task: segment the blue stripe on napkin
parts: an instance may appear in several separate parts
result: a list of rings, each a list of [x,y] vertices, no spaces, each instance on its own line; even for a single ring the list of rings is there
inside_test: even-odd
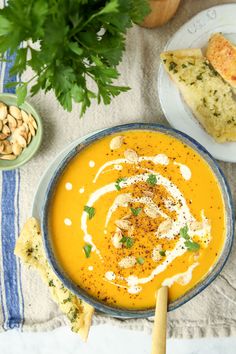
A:
[[[19,233],[19,198],[20,176],[20,172],[16,170],[12,171],[2,171],[2,185],[1,208],[2,213],[1,224],[2,259],[4,276],[4,286],[1,286],[2,296],[4,298],[1,304],[6,303],[6,308],[4,314],[4,307],[2,306],[4,318],[4,329],[9,329],[22,327],[24,316],[24,304],[22,291],[20,262],[16,258],[14,255],[14,250],[17,233]],[[16,81],[17,80],[16,76],[10,77],[9,72],[16,55],[11,56],[7,52],[6,59],[10,61],[6,63],[5,70],[3,74],[4,85],[8,82]],[[15,93],[15,88],[4,88],[4,92]]]
[[[16,171],[4,171],[2,178],[2,203],[1,201],[2,215],[1,223],[2,249],[3,264],[4,278],[5,292],[8,316],[6,327],[12,328],[19,327],[19,321],[21,317],[19,305],[19,301],[17,272],[17,268],[16,259],[14,255],[15,239],[15,210],[14,205],[16,189]]]

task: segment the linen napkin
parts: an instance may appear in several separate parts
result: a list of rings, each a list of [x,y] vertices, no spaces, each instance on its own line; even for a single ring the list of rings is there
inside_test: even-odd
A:
[[[25,331],[51,330],[66,323],[66,318],[62,315],[57,306],[50,298],[48,290],[34,270],[26,269],[13,254],[14,246],[20,230],[25,220],[31,216],[31,212],[33,197],[42,174],[58,153],[74,140],[97,129],[105,128],[120,124],[131,122],[157,122],[167,124],[159,104],[157,88],[157,79],[159,63],[159,55],[168,40],[180,26],[200,11],[211,6],[229,2],[209,0],[205,1],[185,0],[181,4],[174,19],[162,28],[150,30],[135,26],[130,30],[127,36],[126,51],[119,69],[121,73],[119,84],[131,86],[132,90],[119,96],[113,100],[110,106],[93,104],[82,119],[79,119],[79,106],[75,104],[72,113],[65,112],[59,105],[51,92],[46,95],[41,92],[35,97],[29,99],[42,116],[44,123],[44,133],[42,145],[37,155],[23,167],[17,170],[2,172],[0,176],[0,324],[0,331],[15,328]],[[184,337],[223,336],[236,335],[236,251],[235,246],[224,269],[214,282],[204,291],[185,305],[169,314],[168,319],[168,337]],[[125,320],[113,319],[103,314],[96,313],[92,324],[109,323],[127,328],[151,331],[153,323],[151,319]],[[236,175],[236,164],[224,163],[220,164],[231,186],[234,202],[236,198],[236,184],[234,180]],[[6,92],[13,92],[4,88],[5,83],[17,79],[9,76],[10,62],[5,62],[0,64],[0,73],[1,77],[0,90]],[[28,71],[24,75],[23,80],[31,77],[32,73]],[[5,58],[14,60],[14,56],[10,58],[7,52]]]

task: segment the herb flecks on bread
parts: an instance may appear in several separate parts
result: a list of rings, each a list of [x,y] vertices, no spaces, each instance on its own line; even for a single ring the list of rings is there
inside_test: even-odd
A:
[[[15,255],[21,258],[22,262],[37,269],[45,283],[49,288],[52,299],[58,304],[62,312],[66,315],[70,322],[72,331],[77,332],[81,335],[82,339],[86,340],[87,338],[94,310],[93,307],[78,298],[65,287],[53,271],[46,258],[43,246],[41,233],[39,224],[37,220],[31,217],[25,224],[17,241],[15,248]]]
[[[236,103],[233,97],[230,86],[225,82],[209,63],[207,59],[202,54],[201,49],[186,49],[166,52],[162,53],[161,56],[165,69],[180,90],[185,101],[191,109],[195,116],[209,134],[218,142],[236,141]]]
[[[206,57],[217,72],[221,75],[224,80],[230,84],[236,94],[236,46],[234,45],[221,34],[217,33],[212,35],[209,41],[206,53]]]

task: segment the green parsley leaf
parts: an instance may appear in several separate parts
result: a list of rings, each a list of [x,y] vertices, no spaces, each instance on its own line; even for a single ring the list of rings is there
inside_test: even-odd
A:
[[[86,258],[89,258],[90,257],[91,249],[92,251],[92,246],[90,244],[86,244],[83,248],[85,253]]]
[[[180,229],[180,236],[187,240],[191,239],[190,238],[190,236],[188,234],[188,228],[187,223],[185,226]]]
[[[81,106],[81,117],[91,104],[92,99],[96,99],[99,104],[102,100],[106,105],[110,103],[112,98],[130,89],[128,87],[118,86],[114,82],[119,76],[118,65],[121,61],[125,45],[126,33],[133,23],[141,23],[150,10],[149,0],[106,0],[101,1],[71,0],[67,3],[62,1],[37,0],[32,1],[18,0],[10,0],[0,11],[0,58],[2,58],[5,52],[15,53],[15,60],[10,73],[19,76],[28,68],[34,72],[31,78],[17,91],[19,102],[24,99],[28,88],[33,96],[42,89],[44,92],[53,91],[57,99],[66,110],[71,111],[73,102],[79,102]],[[30,43],[40,43],[40,48],[35,50]],[[93,92],[88,88],[94,87]]]
[[[185,246],[186,246],[188,251],[193,251],[195,252],[199,250],[200,249],[200,245],[198,243],[188,240],[185,242]]]
[[[137,257],[136,260],[138,264],[143,265],[145,261],[146,260],[142,257]]]
[[[121,189],[120,182],[121,184],[121,182],[126,180],[126,178],[119,178],[116,180],[115,187],[119,192]]]
[[[159,254],[163,257],[165,257],[166,253],[167,252],[162,250],[158,252],[160,253]]]
[[[95,213],[95,208],[94,207],[84,206],[84,211],[88,213],[89,219],[92,219],[94,217]]]
[[[55,285],[53,281],[54,280],[50,280],[48,284],[49,284],[49,287],[55,287]]]
[[[134,242],[134,239],[129,237],[123,236],[121,240],[120,239],[121,244],[122,242],[126,248],[131,248],[134,244],[135,240]]]
[[[17,105],[19,105],[20,106],[24,101],[27,94],[27,88],[25,84],[21,84],[23,85],[17,86],[16,90],[17,98]]]
[[[141,211],[142,211],[142,208],[138,207],[140,208],[130,208],[134,216],[138,216]]]
[[[155,185],[157,183],[157,179],[156,175],[152,174],[150,174],[147,180],[147,184],[148,183],[151,185]]]

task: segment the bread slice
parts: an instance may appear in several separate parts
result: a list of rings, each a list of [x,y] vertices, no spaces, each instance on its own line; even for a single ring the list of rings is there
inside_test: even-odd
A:
[[[65,287],[53,271],[46,258],[42,242],[42,238],[39,224],[36,219],[30,218],[25,224],[19,237],[17,240],[15,248],[15,255],[21,258],[21,259],[26,265],[31,266],[38,270],[43,280],[49,288],[52,298],[59,306],[62,312],[66,315],[70,322],[72,331],[77,332],[81,335],[82,339],[86,340],[88,335],[94,310],[94,308],[77,297],[66,288]]]
[[[202,53],[200,49],[188,49],[164,52],[160,55],[165,69],[171,78],[179,88],[185,101],[191,109],[195,116],[205,129],[217,142],[236,141],[236,102],[233,97],[230,87],[212,67]]]
[[[206,53],[206,57],[217,72],[221,75],[223,79],[231,85],[236,94],[236,46],[234,45],[221,34],[217,33],[210,38],[207,49]]]

